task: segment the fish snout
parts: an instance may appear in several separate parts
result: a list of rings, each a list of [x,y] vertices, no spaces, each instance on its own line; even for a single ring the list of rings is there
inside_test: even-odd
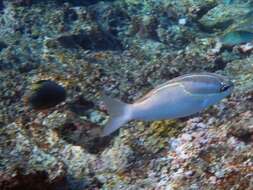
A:
[[[221,93],[225,93],[224,92],[228,94],[231,94],[234,88],[234,83],[230,80],[229,80],[225,82],[222,82],[220,90]]]

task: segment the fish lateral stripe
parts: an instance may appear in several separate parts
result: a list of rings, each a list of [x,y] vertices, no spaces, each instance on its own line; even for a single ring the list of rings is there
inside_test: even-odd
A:
[[[180,76],[167,82],[163,84],[158,86],[158,87],[151,91],[145,96],[144,97],[139,99],[138,102],[139,102],[143,101],[151,96],[156,94],[157,93],[161,90],[165,88],[167,88],[178,85],[183,88],[186,93],[195,96],[199,96],[203,94],[192,93],[188,91],[185,87],[185,85],[180,82],[184,80],[184,79],[188,78],[197,77],[210,77],[216,80],[219,82],[215,76],[216,75],[206,74],[194,74],[192,75],[188,74],[190,75]],[[216,93],[209,93],[211,94],[205,94],[207,95],[211,95]],[[181,81],[179,81],[178,82],[179,78]]]
[[[171,84],[163,85],[162,85],[158,88],[156,88],[152,90],[148,93],[136,101],[135,103],[139,103],[142,102],[150,97],[154,95],[160,91],[165,88],[174,86],[179,85],[181,84],[177,83],[169,83]]]

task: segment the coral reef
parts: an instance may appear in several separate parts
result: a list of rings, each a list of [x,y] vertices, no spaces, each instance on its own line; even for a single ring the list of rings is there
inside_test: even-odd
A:
[[[245,190],[253,190],[253,148],[253,73],[252,37],[239,32],[252,32],[252,2],[245,0],[228,1],[224,0],[151,0],[139,1],[135,0],[79,1],[68,0],[52,1],[22,0],[2,0],[0,4],[0,144],[0,189],[6,190],[23,189],[68,189],[72,190],[95,189],[169,189],[228,190],[232,189]],[[184,73],[206,71],[221,73],[231,78],[235,84],[234,92],[231,96],[200,114],[181,119],[150,122],[132,121],[115,133],[107,137],[100,137],[101,131],[109,117],[101,98],[101,91],[130,104],[159,84]],[[30,90],[37,81],[52,81],[64,89],[64,97],[54,105],[41,110],[32,109],[27,102]]]

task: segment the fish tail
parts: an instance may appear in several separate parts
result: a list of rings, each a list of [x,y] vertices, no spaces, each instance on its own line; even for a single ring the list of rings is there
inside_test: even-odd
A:
[[[109,135],[118,129],[124,124],[131,120],[131,107],[130,105],[115,99],[109,97],[103,94],[102,95],[102,99],[106,106],[110,116],[109,120],[103,130],[102,135],[102,136],[106,136]]]

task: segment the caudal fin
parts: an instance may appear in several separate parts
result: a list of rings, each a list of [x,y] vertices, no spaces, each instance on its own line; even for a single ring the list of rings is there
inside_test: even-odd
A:
[[[113,99],[103,94],[102,97],[103,101],[105,104],[109,113],[110,117],[108,122],[104,128],[103,131],[102,136],[106,136],[109,135],[115,131],[119,128],[124,124],[128,122],[131,118],[131,116],[130,105],[127,104],[115,99]]]

